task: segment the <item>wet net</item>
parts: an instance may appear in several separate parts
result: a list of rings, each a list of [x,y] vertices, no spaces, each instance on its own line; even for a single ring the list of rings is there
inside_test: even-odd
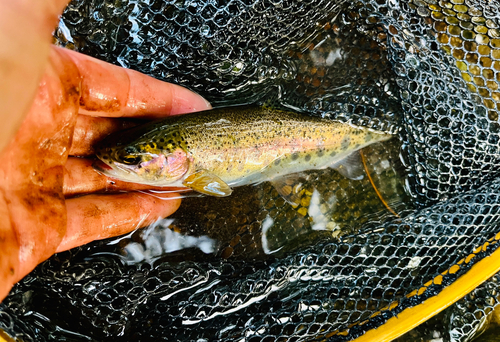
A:
[[[311,172],[305,181],[305,194],[298,208],[290,207],[269,184],[239,188],[228,199],[188,198],[173,217],[121,238],[97,242],[52,257],[16,286],[0,306],[0,328],[23,341],[128,341],[173,340],[198,341],[349,341],[383,325],[386,321],[436,295],[497,249],[500,236],[500,179],[496,178],[500,157],[498,113],[500,109],[500,4],[484,0],[422,1],[373,0],[351,1],[225,0],[173,1],[75,0],[68,6],[54,35],[56,43],[197,91],[216,106],[269,103],[309,115],[326,117],[397,134],[401,139],[373,146],[363,151],[368,176],[360,181],[346,179],[331,170]],[[498,279],[497,275],[406,338],[428,338],[437,334],[446,340],[468,341],[478,333],[498,303]]]

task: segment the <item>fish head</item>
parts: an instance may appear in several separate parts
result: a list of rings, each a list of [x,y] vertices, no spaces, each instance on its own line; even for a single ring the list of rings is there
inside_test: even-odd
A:
[[[191,158],[187,152],[179,146],[171,144],[167,146],[160,146],[153,141],[141,139],[134,141],[119,140],[112,135],[105,139],[95,148],[96,154],[100,161],[94,163],[93,167],[99,172],[109,177],[123,181],[156,186],[167,186],[183,178],[190,169],[192,162]]]

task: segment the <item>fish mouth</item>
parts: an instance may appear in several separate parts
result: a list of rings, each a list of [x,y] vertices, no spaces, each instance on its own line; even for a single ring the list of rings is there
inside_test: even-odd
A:
[[[129,174],[133,173],[135,166],[132,166],[120,164],[115,164],[116,169],[108,164],[104,162],[101,160],[96,160],[92,165],[95,170],[99,172],[108,176],[112,176],[114,172],[120,171]]]
[[[141,183],[140,181],[127,179],[131,176],[135,176],[133,172],[127,168],[121,167],[123,165],[116,165],[116,169],[113,167],[100,160],[96,160],[92,165],[95,170],[99,173],[107,177],[127,182],[137,183]]]
[[[120,164],[114,164],[114,167],[106,163],[101,160],[95,160],[92,166],[96,171],[104,176],[118,180],[131,183],[141,184],[145,184],[154,186],[157,184],[145,182],[141,179],[134,179],[138,176],[131,170],[131,166],[128,166]]]
[[[111,176],[111,171],[113,171],[113,168],[107,164],[100,160],[96,160],[92,165],[93,168],[98,172],[102,174],[107,176]]]

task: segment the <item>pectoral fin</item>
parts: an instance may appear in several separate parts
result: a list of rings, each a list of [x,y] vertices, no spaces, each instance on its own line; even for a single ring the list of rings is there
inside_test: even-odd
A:
[[[300,174],[293,174],[271,180],[270,182],[277,191],[283,198],[288,203],[294,207],[297,207],[300,203],[303,191],[302,187],[302,183],[300,180]]]
[[[338,171],[342,175],[347,178],[354,180],[359,180],[363,179],[365,173],[363,165],[360,156],[359,151],[356,151],[351,154],[345,158],[334,164],[331,167]]]
[[[232,189],[225,182],[215,175],[205,170],[201,170],[193,174],[188,177],[183,181],[183,185],[192,189],[198,192],[208,195],[218,197],[223,197],[228,196],[232,193]]]

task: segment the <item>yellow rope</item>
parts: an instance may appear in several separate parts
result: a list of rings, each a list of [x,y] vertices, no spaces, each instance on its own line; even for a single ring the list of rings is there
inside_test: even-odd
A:
[[[15,340],[13,339],[1,329],[0,330],[0,342],[15,342]]]

